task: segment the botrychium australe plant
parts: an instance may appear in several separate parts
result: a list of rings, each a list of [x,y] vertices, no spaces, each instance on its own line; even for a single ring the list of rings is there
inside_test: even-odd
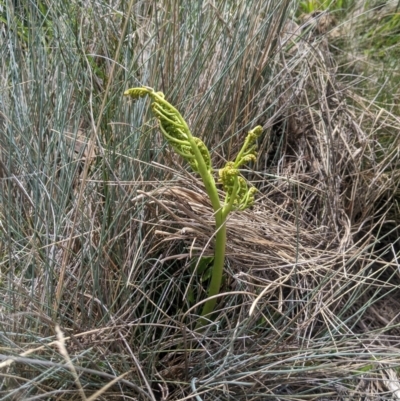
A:
[[[234,210],[244,210],[254,204],[254,197],[257,190],[253,187],[249,187],[245,179],[240,176],[239,169],[242,165],[256,160],[257,139],[262,131],[262,126],[257,126],[249,132],[239,153],[234,161],[230,161],[220,170],[218,183],[222,184],[225,194],[225,201],[221,203],[218,193],[216,182],[214,178],[209,150],[201,139],[192,135],[186,122],[178,110],[166,100],[162,92],[157,92],[149,87],[130,88],[123,94],[135,99],[148,96],[152,99],[152,110],[158,121],[161,132],[171,147],[189,163],[194,172],[200,175],[212,205],[215,217],[215,247],[214,260],[211,272],[211,279],[208,290],[208,297],[204,304],[201,314],[201,318],[198,322],[198,327],[202,326],[207,322],[206,317],[210,318],[215,306],[220,289],[223,273],[227,232],[225,223],[230,212]]]

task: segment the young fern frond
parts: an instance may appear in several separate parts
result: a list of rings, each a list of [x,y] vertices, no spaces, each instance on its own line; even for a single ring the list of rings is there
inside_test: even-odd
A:
[[[253,205],[256,189],[248,187],[246,180],[239,175],[239,167],[249,162],[256,160],[256,142],[262,131],[259,125],[249,132],[241,149],[234,162],[227,162],[224,168],[219,170],[219,181],[226,193],[225,202],[221,205],[215,180],[212,174],[213,170],[209,150],[201,139],[192,135],[186,122],[178,110],[166,101],[163,92],[155,92],[152,88],[146,87],[128,89],[123,95],[136,99],[148,95],[152,101],[152,110],[158,121],[162,134],[173,149],[189,163],[194,172],[200,174],[214,210],[216,235],[215,236],[215,247],[214,260],[208,292],[208,298],[205,303],[197,327],[201,327],[207,322],[206,317],[210,318],[217,300],[215,296],[219,294],[223,273],[226,243],[226,220],[229,213],[233,210],[243,210]]]

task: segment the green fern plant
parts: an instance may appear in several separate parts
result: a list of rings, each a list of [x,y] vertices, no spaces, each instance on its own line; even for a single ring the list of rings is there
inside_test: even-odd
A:
[[[226,220],[230,212],[234,210],[243,210],[253,205],[255,193],[258,191],[253,187],[249,187],[246,181],[239,173],[239,169],[242,165],[256,160],[257,139],[262,131],[262,126],[257,126],[249,132],[239,153],[234,161],[230,161],[220,170],[218,183],[222,184],[225,194],[225,200],[221,202],[219,196],[211,162],[209,150],[201,139],[192,135],[186,122],[178,110],[167,101],[162,92],[157,92],[148,87],[142,87],[128,89],[123,95],[136,99],[141,97],[150,96],[152,103],[152,110],[158,121],[161,132],[171,147],[189,163],[194,172],[200,175],[214,210],[215,222],[215,249],[214,260],[211,272],[211,278],[208,290],[208,297],[203,307],[197,328],[204,326],[214,310],[221,285],[225,257],[226,241]]]

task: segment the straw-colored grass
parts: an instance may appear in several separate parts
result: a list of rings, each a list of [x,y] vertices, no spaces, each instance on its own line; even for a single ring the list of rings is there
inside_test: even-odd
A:
[[[302,400],[399,400],[400,350],[398,204],[400,119],[398,115],[396,80],[390,97],[381,97],[380,63],[362,52],[368,37],[368,20],[377,11],[356,3],[350,9],[307,16],[296,13],[297,1],[122,2],[19,2],[19,7],[0,1],[3,64],[0,68],[0,256],[0,395],[3,400]],[[126,88],[147,85],[163,91],[188,122],[194,135],[201,137],[212,151],[213,165],[219,167],[234,156],[251,126],[263,125],[257,162],[241,171],[259,190],[254,207],[229,215],[225,274],[214,320],[197,332],[196,326],[206,294],[208,276],[193,269],[206,256],[214,255],[213,211],[200,180],[176,154],[166,147],[144,99],[132,104],[121,96]],[[369,70],[355,63],[362,56]],[[353,31],[363,32],[358,42]]]

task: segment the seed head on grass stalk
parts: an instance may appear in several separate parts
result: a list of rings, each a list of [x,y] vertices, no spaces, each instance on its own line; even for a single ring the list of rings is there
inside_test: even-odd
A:
[[[214,262],[211,273],[211,280],[208,290],[208,298],[205,302],[197,327],[199,328],[203,326],[214,310],[217,299],[215,296],[219,294],[222,279],[226,244],[226,220],[229,213],[233,210],[243,210],[254,204],[255,188],[249,188],[245,179],[239,175],[239,167],[256,159],[256,142],[262,131],[259,125],[249,132],[241,149],[234,162],[228,162],[219,172],[219,181],[226,193],[225,200],[222,205],[220,201],[213,172],[209,150],[201,139],[192,135],[186,122],[178,110],[167,101],[162,92],[157,92],[148,87],[129,88],[123,95],[135,98],[149,96],[152,101],[152,110],[158,120],[161,131],[164,136],[173,149],[189,163],[194,172],[200,174],[213,208],[215,217],[215,226],[216,232]]]

